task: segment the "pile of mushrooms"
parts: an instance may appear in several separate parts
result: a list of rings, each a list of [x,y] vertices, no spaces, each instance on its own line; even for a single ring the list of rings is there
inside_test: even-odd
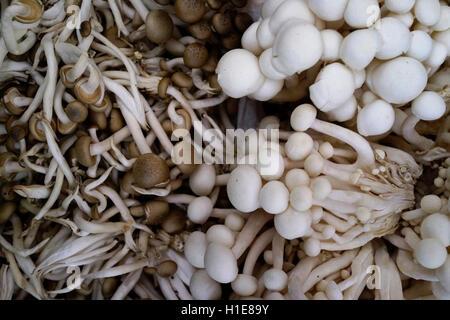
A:
[[[0,299],[84,299],[219,300],[259,299],[344,300],[369,299],[450,299],[450,72],[450,6],[441,0],[158,0],[4,0],[0,6]],[[219,148],[216,141],[229,143],[229,132],[245,132],[259,143]],[[223,155],[235,162],[217,161]]]

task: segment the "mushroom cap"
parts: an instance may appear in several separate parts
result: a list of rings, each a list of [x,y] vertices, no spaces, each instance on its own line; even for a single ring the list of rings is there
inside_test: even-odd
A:
[[[450,256],[448,255],[446,260],[444,264],[436,270],[436,275],[439,280],[441,284],[446,290],[446,291],[450,292]]]
[[[332,190],[332,188],[331,184],[328,179],[324,176],[320,176],[313,179],[312,178],[311,184],[311,188],[312,194],[314,199],[319,200],[325,200],[328,196]]]
[[[335,62],[324,67],[319,73],[314,83],[309,87],[310,97],[315,106],[324,112],[327,112],[336,108],[337,108],[348,100],[353,94],[356,87],[354,76],[351,70],[341,63]]]
[[[229,283],[236,279],[238,272],[237,261],[231,249],[223,245],[214,242],[209,244],[206,250],[205,257],[205,268],[209,276],[216,281],[220,283]]]
[[[431,269],[436,269],[443,265],[447,258],[447,253],[446,249],[440,241],[435,239],[430,238],[428,239],[424,239],[420,241],[414,249],[414,257],[420,264],[426,268]]]
[[[141,188],[147,189],[167,183],[169,180],[169,169],[165,161],[160,157],[152,153],[146,153],[148,154],[143,154],[138,157],[133,165],[132,171],[133,173],[133,178],[136,185]]]
[[[43,5],[38,1],[36,0],[19,0],[17,1],[23,4],[24,4],[28,7],[28,11],[26,16],[17,16],[14,18],[18,21],[22,23],[29,24],[36,22],[40,19],[41,19],[44,9]]]
[[[16,211],[17,208],[17,204],[15,202],[11,201],[6,201],[0,204],[0,225],[1,225],[8,221],[12,214]]]
[[[95,157],[90,155],[90,144],[92,143],[92,139],[88,136],[83,136],[79,137],[74,147],[75,155],[75,156],[80,164],[86,167],[90,167],[94,165],[95,163]]]
[[[441,200],[439,196],[432,194],[430,194],[425,196],[421,199],[420,206],[422,210],[429,214],[437,213],[440,211],[442,204]]]
[[[231,213],[227,215],[225,219],[225,226],[226,226],[230,229],[235,232],[239,232],[243,227],[245,223],[245,221],[243,217],[236,213]]]
[[[265,147],[259,146],[258,151],[258,157],[257,161],[256,168],[263,179],[268,181],[271,180],[277,180],[283,175],[285,166],[284,163],[284,159],[279,150],[279,146],[274,147],[270,146]]]
[[[260,47],[256,34],[259,26],[261,22],[261,20],[260,20],[253,22],[245,31],[242,35],[241,42],[242,48],[248,51],[249,51],[255,55],[259,55],[263,49]]]
[[[366,82],[372,91],[387,102],[395,104],[404,104],[409,102],[416,98],[426,87],[428,77],[425,67],[418,60],[408,57],[399,57],[392,60],[382,63],[368,71],[367,81]]]
[[[298,211],[303,211],[308,210],[310,209],[312,205],[313,195],[312,191],[309,186],[301,185],[292,189],[289,196],[290,204],[292,208]]]
[[[75,100],[75,101],[70,102],[65,109],[65,111],[67,115],[70,120],[76,123],[81,123],[85,121],[87,119],[88,115],[88,109],[85,105],[80,102]]]
[[[277,231],[282,237],[288,240],[292,240],[296,238],[302,237],[308,233],[310,229],[311,223],[311,217],[309,211],[297,211],[290,206],[287,210],[280,214],[275,216],[274,220],[274,224]]]
[[[290,135],[285,145],[285,151],[288,158],[295,161],[298,160],[302,160],[306,158],[311,152],[313,148],[314,143],[311,137],[307,133],[301,132],[296,132]]]
[[[441,7],[439,1],[440,0],[416,0],[414,10],[414,14],[416,18],[422,25],[427,26],[432,26],[438,22],[440,18],[441,11]]]
[[[201,196],[206,196],[210,194],[213,189],[215,185],[215,180],[216,174],[214,166],[209,164],[201,164],[196,167],[194,171],[189,178],[189,185],[191,189],[196,195]]]
[[[360,30],[357,30],[350,33],[343,39],[340,49],[340,56],[347,66],[355,70],[362,70],[366,68],[374,58],[381,41],[379,34],[374,29],[364,29]]]
[[[299,19],[291,19],[283,25],[276,36],[273,46],[273,64],[276,70],[286,75],[292,75],[303,71],[310,68],[316,64],[322,56],[323,50],[323,45],[321,35],[319,31],[314,25]]]
[[[270,181],[263,186],[260,192],[260,203],[262,208],[267,212],[273,214],[277,214],[281,213],[286,210],[289,204],[289,191],[283,183],[279,181]]]
[[[285,0],[265,0],[262,5],[261,8],[261,16],[263,19],[271,17],[275,11]]]
[[[189,288],[192,295],[194,299],[201,300],[217,300],[221,298],[222,292],[220,284],[211,278],[204,269],[200,269],[195,271],[192,276],[190,281]]]
[[[348,0],[308,0],[308,4],[310,9],[321,19],[327,21],[335,21],[343,19],[345,10]]]
[[[258,90],[250,95],[250,97],[256,100],[261,101],[267,101],[273,98],[274,97],[280,92],[284,85],[284,81],[282,80],[275,80],[267,78],[265,78],[264,82]]]
[[[388,10],[392,12],[401,13],[406,13],[411,10],[414,6],[415,2],[415,0],[385,0],[385,4]]]
[[[430,56],[432,49],[433,45],[433,41],[431,37],[425,32],[421,30],[415,30],[411,32],[411,41],[410,46],[407,52],[407,55],[420,61],[424,61]]]
[[[363,136],[373,136],[383,134],[387,132],[392,129],[395,119],[395,113],[393,107],[388,103],[382,100],[377,100],[365,106],[358,112],[357,121],[357,128],[359,133]]]
[[[276,70],[274,66],[273,65],[273,61],[272,48],[267,48],[269,49],[264,50],[259,57],[259,66],[262,72],[266,78],[276,80],[282,80],[286,78],[286,75]]]
[[[441,5],[441,7],[440,18],[438,22],[432,26],[433,30],[436,31],[444,31],[450,29],[450,6],[448,5]]]
[[[259,198],[259,193],[262,185],[261,178],[257,171],[252,167],[248,165],[240,165],[231,172],[227,185],[227,195],[232,205],[238,210],[242,212],[252,212],[260,207]]]
[[[310,181],[310,178],[306,171],[302,169],[296,168],[289,170],[286,174],[284,178],[284,182],[288,189],[291,191],[296,187],[302,185],[309,185]]]
[[[344,15],[344,19],[346,23],[350,26],[354,28],[368,28],[374,24],[378,20],[381,11],[379,5],[378,0],[349,0],[345,9]]]
[[[188,218],[193,222],[198,224],[202,224],[206,222],[210,216],[213,209],[213,204],[210,198],[204,196],[195,198],[188,206],[187,211]]]
[[[265,78],[260,69],[257,57],[250,52],[244,49],[234,49],[223,55],[218,64],[216,70],[218,77],[218,82],[225,94],[233,98],[241,98],[257,91],[263,84]]]
[[[146,18],[145,27],[146,34],[148,39],[153,42],[159,44],[163,43],[167,41],[172,37],[173,29],[173,24],[172,20],[167,12],[163,10],[151,10],[148,14]]]
[[[439,32],[435,32],[432,34],[432,38],[436,41],[437,41],[445,45],[447,49],[447,52],[450,52],[450,28],[446,30]]]
[[[442,43],[438,41],[434,41],[433,44],[431,52],[425,63],[428,67],[437,68],[444,63],[448,55],[448,50],[446,44]]]
[[[358,103],[355,96],[353,94],[348,100],[338,107],[328,112],[327,113],[328,118],[333,121],[337,121],[342,122],[347,121],[353,118],[355,115],[358,109]]]
[[[307,23],[312,25],[315,21],[315,17],[307,5],[306,1],[290,0],[286,0],[279,5],[273,13],[270,18],[270,27],[271,31],[275,34],[282,32],[281,30],[284,26],[286,22],[292,19],[303,21]]]
[[[273,291],[280,291],[284,289],[287,285],[288,281],[288,277],[286,273],[282,270],[274,268],[272,268],[264,272],[263,277],[264,284],[267,289]]]
[[[271,19],[263,19],[259,24],[257,29],[256,31],[256,35],[259,46],[263,49],[267,49],[273,46],[273,45],[275,38],[275,33],[273,33],[271,29],[269,24],[270,24]]]
[[[231,286],[234,292],[240,296],[247,297],[253,295],[256,291],[258,287],[258,282],[256,278],[254,276],[245,274],[239,274],[235,280],[231,283]]]
[[[413,114],[421,120],[430,121],[436,120],[442,117],[445,113],[446,109],[446,105],[444,99],[437,93],[433,91],[424,91],[412,102],[411,106],[411,110]]]
[[[313,105],[309,104],[303,104],[298,106],[297,106],[291,114],[290,121],[291,127],[296,131],[305,131],[309,129],[315,120],[317,115],[317,109]]]
[[[340,50],[343,39],[343,37],[338,31],[331,29],[327,29],[320,32],[322,38],[323,46],[323,51],[322,55],[321,60],[326,61],[334,61],[339,59]]]
[[[174,5],[175,11],[177,17],[184,22],[189,23],[194,23],[200,21],[204,15],[207,10],[206,4],[204,0],[176,0]]]
[[[201,68],[208,60],[209,53],[206,47],[203,45],[199,43],[192,43],[187,46],[186,47],[184,51],[183,58],[184,64],[189,68]]]
[[[199,231],[195,231],[190,233],[185,242],[184,249],[184,254],[186,258],[190,264],[197,268],[204,268],[204,257],[208,243],[206,237],[205,233]]]
[[[421,236],[423,239],[430,238],[437,239],[446,247],[450,245],[450,222],[449,218],[445,215],[440,213],[436,213],[426,217],[422,222],[420,229]]]
[[[220,244],[230,248],[232,247],[235,241],[235,236],[232,230],[225,225],[221,224],[217,224],[212,226],[207,230],[206,234],[206,238],[209,243],[212,242]]]
[[[304,245],[304,250],[307,256],[314,257],[319,255],[321,250],[320,243],[321,242],[317,239],[313,238],[309,238],[305,240]]]
[[[388,60],[401,55],[407,52],[410,46],[411,40],[411,34],[407,26],[399,20],[391,17],[387,17],[380,20],[379,27],[377,30],[378,33],[381,38],[380,45],[376,53],[376,59]]]

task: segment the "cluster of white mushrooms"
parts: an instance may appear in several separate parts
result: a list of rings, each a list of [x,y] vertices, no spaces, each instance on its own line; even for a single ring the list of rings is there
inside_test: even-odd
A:
[[[181,299],[303,299],[326,300],[387,299],[450,299],[450,70],[450,6],[441,0],[0,0],[0,299]],[[225,150],[237,157],[235,164],[209,162],[215,155],[205,152],[229,130],[256,128],[258,146]],[[195,155],[203,156],[203,164],[192,161]],[[201,136],[200,144],[188,137]]]

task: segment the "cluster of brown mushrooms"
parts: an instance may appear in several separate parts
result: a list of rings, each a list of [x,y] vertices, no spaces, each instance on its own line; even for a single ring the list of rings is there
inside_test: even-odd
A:
[[[356,116],[338,125],[311,104],[306,91],[327,61],[283,81],[283,89],[265,104],[249,98],[232,99],[222,90],[216,69],[223,54],[241,47],[241,36],[258,19],[263,1],[251,0],[0,0],[0,299],[154,299],[450,299],[450,201],[450,129],[448,60],[436,69],[426,88],[441,95],[448,106],[443,117],[426,123],[399,109],[391,132],[367,140],[356,131]],[[227,129],[278,129],[280,141],[271,156],[269,172],[258,165],[196,163],[175,157],[186,145],[186,134],[202,136],[203,144],[190,143],[187,148],[200,155],[214,139],[208,130],[213,128],[220,139]],[[361,88],[358,100],[372,97]],[[273,4],[311,0],[266,1]]]

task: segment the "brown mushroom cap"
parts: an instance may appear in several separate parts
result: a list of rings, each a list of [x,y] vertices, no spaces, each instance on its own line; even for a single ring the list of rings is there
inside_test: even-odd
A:
[[[29,131],[33,138],[41,142],[45,142],[46,140],[45,134],[41,127],[39,123],[40,121],[39,117],[38,119],[38,113],[37,115],[36,113],[32,115],[29,121]]]
[[[77,80],[74,87],[74,92],[77,98],[82,102],[88,104],[94,104],[100,99],[101,95],[101,90],[100,86],[97,86],[93,92],[87,92],[83,87],[83,86],[86,82],[87,84],[88,78],[82,78],[78,80]]]
[[[37,21],[41,18],[43,13],[43,9],[44,9],[41,3],[36,0],[17,0],[21,3],[25,4],[29,9],[26,16],[16,16],[15,19],[20,22],[22,23],[29,24],[33,23]]]
[[[221,40],[222,45],[225,49],[230,50],[235,49],[240,47],[241,43],[241,37],[239,34],[235,33],[230,33],[232,34],[228,35]]]
[[[123,128],[124,124],[124,120],[120,111],[120,110],[114,108],[114,109],[111,110],[109,121],[109,128],[113,133],[118,131]]]
[[[199,68],[201,67],[207,62],[209,54],[207,48],[203,45],[199,43],[190,43],[185,49],[183,57],[184,63],[187,67],[192,68]]]
[[[174,28],[172,20],[167,12],[160,10],[153,10],[148,13],[146,19],[146,34],[148,39],[153,42],[159,44],[163,43],[169,40],[172,36],[173,30]]]
[[[247,0],[230,0],[233,5],[237,8],[242,8],[246,6],[247,2]]]
[[[26,137],[28,132],[28,128],[24,125],[16,125],[12,127],[11,127],[8,133],[9,136],[15,141],[19,141]]]
[[[118,285],[118,282],[116,278],[115,277],[111,277],[109,278],[105,278],[103,281],[102,287],[101,288],[102,294],[106,299],[111,298],[115,291]]]
[[[197,22],[202,19],[206,11],[206,5],[204,0],[176,0],[174,5],[175,11],[177,17],[184,22],[189,23],[193,23]]]
[[[75,100],[75,101],[70,102],[65,109],[65,111],[67,115],[70,120],[76,123],[81,123],[85,121],[87,119],[88,115],[88,109],[84,104],[80,102]]]
[[[3,97],[3,101],[5,105],[5,106],[12,115],[19,115],[26,109],[18,107],[14,104],[14,99],[17,97],[21,97],[22,95],[16,87],[11,87],[6,90],[6,91]]]
[[[134,182],[138,187],[146,189],[163,184],[168,182],[169,178],[169,169],[166,163],[163,159],[156,155],[152,153],[148,153],[139,156],[136,160],[134,164],[132,169]]]
[[[136,194],[136,192],[132,187],[132,185],[134,182],[132,171],[129,171],[125,173],[121,180],[121,187],[123,190],[124,191],[132,195]]]
[[[85,38],[89,36],[91,32],[91,24],[89,20],[84,20],[80,25],[80,32],[81,36]]]
[[[155,0],[155,2],[161,5],[169,5],[171,1],[172,0]]]
[[[160,226],[164,229],[163,230],[170,234],[178,233],[184,230],[186,224],[187,218],[186,212],[183,211],[177,208],[173,208],[170,212],[166,217]]]
[[[176,85],[182,88],[186,88],[188,89],[192,88],[193,84],[193,82],[192,78],[187,75],[183,72],[175,72],[171,77],[171,81]]]
[[[145,223],[149,225],[155,226],[160,224],[165,216],[169,213],[169,206],[167,202],[166,201],[156,200],[152,200],[148,202],[147,202],[144,207],[144,211],[146,215],[146,218]]]
[[[209,23],[205,21],[200,21],[200,22],[193,24],[188,27],[189,32],[196,38],[200,40],[205,40],[209,38],[212,32]]]
[[[88,136],[82,136],[80,137],[79,137],[74,147],[75,156],[80,164],[86,167],[90,167],[94,165],[95,163],[95,157],[90,155],[90,145],[92,141],[92,139]]]
[[[78,126],[77,123],[70,121],[72,122],[67,123],[63,123],[59,120],[57,120],[57,126],[58,132],[59,132],[64,135],[66,135],[71,134],[75,132]]]
[[[244,12],[238,12],[234,17],[233,21],[234,25],[239,32],[245,32],[245,31],[253,22],[253,18],[248,14]]]
[[[90,104],[88,105],[89,109],[95,112],[103,112],[112,107],[112,104],[110,99],[108,95],[105,94],[101,102],[96,104]]]
[[[170,78],[165,77],[160,80],[158,84],[158,94],[160,98],[165,99],[167,96],[167,90],[171,83],[171,82]]]
[[[162,262],[156,266],[156,270],[159,276],[160,275],[162,277],[168,277],[173,276],[176,272],[178,267],[176,263],[175,262],[171,260],[167,260],[167,261]]]
[[[222,0],[206,0],[208,5],[211,9],[216,10],[220,9],[223,3],[222,4]]]
[[[75,83],[68,80],[66,76],[67,72],[72,69],[73,65],[63,65],[59,70],[59,72],[60,78],[62,82],[66,87],[71,89],[72,88],[75,86]]]
[[[89,112],[89,120],[90,120],[92,124],[96,125],[100,130],[103,130],[107,128],[108,124],[108,122],[106,116],[104,112],[95,112],[91,110]]]
[[[233,30],[233,23],[230,14],[227,12],[218,12],[212,17],[211,22],[216,32],[221,35],[225,35]]]
[[[3,224],[8,221],[11,216],[16,210],[17,206],[15,202],[9,201],[7,201],[0,204],[0,225]]]

